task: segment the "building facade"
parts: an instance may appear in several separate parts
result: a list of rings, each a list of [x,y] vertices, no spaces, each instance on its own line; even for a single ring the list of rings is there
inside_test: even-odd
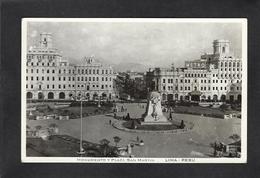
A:
[[[231,101],[229,102],[240,101],[241,103],[242,77],[242,63],[241,59],[235,57],[230,51],[230,42],[227,40],[214,40],[213,45],[213,54],[203,54],[200,59],[195,60],[191,61],[185,61],[185,66],[182,68],[174,68],[174,65],[170,68],[160,68],[150,69],[147,73],[147,87],[151,90],[156,90],[160,92],[164,101],[168,100],[180,100],[203,101]]]
[[[105,100],[114,98],[113,85],[113,81],[115,77],[113,69],[111,66],[104,65],[99,62],[93,57],[85,57],[81,65],[72,65],[66,60],[64,60],[58,49],[53,47],[52,36],[50,33],[42,33],[40,36],[40,41],[38,46],[29,49],[27,53],[26,72],[26,95],[27,99],[46,100],[67,100],[74,99],[78,96],[84,96],[86,99],[93,100],[100,98]]]

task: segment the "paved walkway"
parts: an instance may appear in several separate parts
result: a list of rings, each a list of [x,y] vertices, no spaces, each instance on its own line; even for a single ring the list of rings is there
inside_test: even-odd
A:
[[[114,136],[118,136],[122,139],[118,145],[123,146],[127,145],[129,143],[135,143],[137,136],[144,141],[145,145],[143,146],[134,146],[133,153],[136,157],[197,157],[202,153],[206,157],[212,154],[212,150],[208,145],[216,140],[223,141],[227,141],[227,138],[234,133],[240,135],[240,119],[231,119],[227,120],[183,114],[173,114],[173,118],[192,122],[195,124],[193,132],[191,132],[180,134],[147,133],[137,133],[127,132],[116,129],[108,123],[110,119],[113,123],[116,120],[111,116],[92,116],[83,119],[83,139],[89,141],[97,143],[104,138],[110,140],[110,144],[114,144],[113,139]],[[80,137],[80,119],[74,119],[72,120],[57,120],[27,121],[29,126],[33,127],[37,125],[47,126],[51,123],[55,123],[59,126],[60,134],[66,134],[78,138]],[[132,118],[139,118],[145,111],[145,107],[143,108],[136,104],[123,104],[127,107],[127,111],[123,113],[119,112],[118,115],[122,116],[129,112]],[[118,104],[120,110],[122,104]]]

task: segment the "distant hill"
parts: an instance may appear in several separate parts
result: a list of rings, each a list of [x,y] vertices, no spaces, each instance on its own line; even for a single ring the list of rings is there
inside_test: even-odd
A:
[[[148,70],[149,68],[149,66],[146,66],[142,64],[138,63],[126,63],[128,62],[124,63],[114,64],[113,67],[115,71],[120,72],[132,71],[137,72],[144,72]]]

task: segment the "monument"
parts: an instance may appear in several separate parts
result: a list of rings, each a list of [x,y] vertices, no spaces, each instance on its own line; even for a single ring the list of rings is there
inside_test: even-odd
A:
[[[144,114],[144,119],[142,123],[141,121],[141,125],[171,125],[172,123],[168,121],[168,119],[163,115],[161,105],[161,98],[159,93],[157,92],[151,92],[148,97],[148,103],[147,101],[146,111]]]

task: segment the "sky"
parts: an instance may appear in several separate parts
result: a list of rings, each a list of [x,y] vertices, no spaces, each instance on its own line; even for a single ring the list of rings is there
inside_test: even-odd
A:
[[[129,22],[125,23],[119,22],[35,22],[28,22],[27,31],[27,47],[38,45],[39,38],[40,33],[45,32],[52,33],[53,37],[53,46],[61,51],[63,56],[74,61],[81,62],[84,56],[94,56],[112,64],[125,63],[139,63],[147,66],[160,67],[168,67],[172,62],[176,66],[180,67],[184,65],[184,61],[189,60],[199,59],[201,54],[206,53],[212,53],[212,42],[216,39],[226,39],[231,41],[231,51],[233,51],[236,57],[241,57],[242,41],[242,25],[239,23],[159,23],[149,22],[143,23]]]

